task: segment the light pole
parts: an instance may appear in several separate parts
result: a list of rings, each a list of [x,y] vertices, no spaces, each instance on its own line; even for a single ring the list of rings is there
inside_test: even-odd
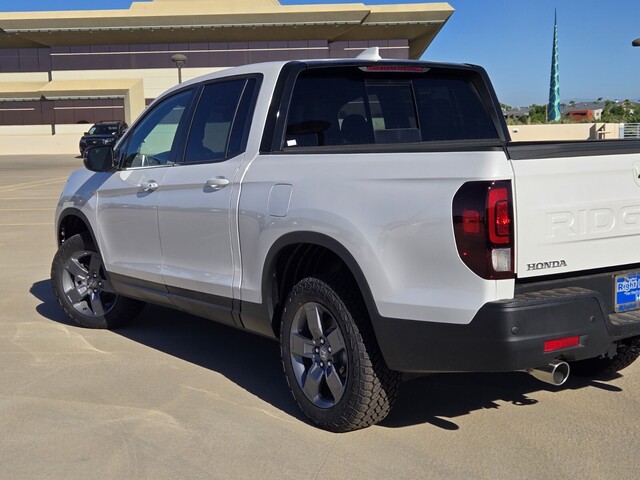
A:
[[[640,47],[640,38],[636,38],[636,39],[632,41],[632,46],[635,47]]]
[[[185,55],[181,54],[176,54],[171,57],[171,61],[175,63],[177,67],[178,71],[178,82],[182,84],[182,79],[181,70],[184,65],[187,61],[187,57]]]

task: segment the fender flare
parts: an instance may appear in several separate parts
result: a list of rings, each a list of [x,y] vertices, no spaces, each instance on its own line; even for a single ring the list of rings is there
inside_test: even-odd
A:
[[[303,243],[317,245],[323,247],[337,255],[347,267],[353,276],[362,295],[372,323],[379,315],[371,290],[364,274],[358,263],[348,249],[335,239],[324,234],[306,231],[288,233],[278,238],[271,246],[265,259],[261,283],[262,299],[270,318],[272,318],[274,307],[271,303],[270,284],[273,273],[276,267],[276,258],[283,248],[291,245]]]
[[[62,211],[57,221],[56,228],[56,240],[58,247],[61,245],[61,238],[60,233],[62,229],[62,225],[65,219],[69,217],[77,217],[83,222],[87,229],[92,240],[94,245],[98,248],[99,244],[98,243],[92,227],[86,215],[80,210],[74,207],[69,207]]]

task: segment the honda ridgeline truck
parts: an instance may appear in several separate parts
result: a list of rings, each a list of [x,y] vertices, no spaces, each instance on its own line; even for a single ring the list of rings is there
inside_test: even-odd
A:
[[[168,306],[279,340],[285,377],[298,405],[317,426],[339,432],[362,428],[383,420],[395,401],[402,372],[490,372],[527,371],[550,383],[563,384],[571,368],[586,375],[618,371],[638,358],[640,327],[640,141],[511,143],[497,97],[482,67],[381,59],[372,51],[356,59],[272,62],[228,69],[180,84],[156,99],[115,145],[87,148],[84,169],[72,173],[61,196],[55,218],[58,251],[52,265],[52,284],[58,303],[74,323],[89,328],[118,328],[134,317],[146,302]]]

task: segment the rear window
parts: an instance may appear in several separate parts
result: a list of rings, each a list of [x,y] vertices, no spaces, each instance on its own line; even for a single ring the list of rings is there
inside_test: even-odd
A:
[[[493,139],[498,139],[498,133],[472,80],[473,71],[440,71],[433,69],[417,72],[368,72],[356,67],[346,68],[311,69],[302,72],[297,79],[288,113],[284,149],[325,146],[381,144],[398,144],[439,141]]]

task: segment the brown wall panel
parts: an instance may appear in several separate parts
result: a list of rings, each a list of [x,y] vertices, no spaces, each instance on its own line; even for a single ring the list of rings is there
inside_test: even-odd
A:
[[[351,57],[357,55],[357,50],[345,50],[345,48],[365,48],[372,45],[385,46],[408,46],[407,40],[389,41],[366,41],[334,42],[330,44],[325,40],[295,41],[223,42],[172,44],[97,45],[83,46],[57,46],[45,49],[0,49],[0,71],[7,72],[63,70],[80,70],[170,68],[174,66],[170,59],[175,52],[180,52],[188,56],[187,67],[224,67],[241,65],[254,62],[297,59],[295,58]],[[406,58],[406,53],[393,52],[389,58]],[[313,49],[318,47],[329,47],[325,49]]]
[[[0,125],[33,125],[64,124],[74,124],[84,122],[93,123],[103,120],[107,121],[120,120],[124,121],[124,101],[120,99],[84,99],[78,100],[18,101],[12,101],[0,102]]]
[[[73,110],[54,110],[55,117],[55,124],[71,124],[75,123]]]
[[[12,49],[11,51],[3,52],[0,56],[0,72],[20,72],[20,66],[19,57],[17,51]]]
[[[23,113],[20,111],[4,111],[4,121],[9,125],[23,125]]]
[[[90,50],[91,52],[100,53],[109,52],[110,50],[110,46],[108,45],[92,45],[90,46]]]

